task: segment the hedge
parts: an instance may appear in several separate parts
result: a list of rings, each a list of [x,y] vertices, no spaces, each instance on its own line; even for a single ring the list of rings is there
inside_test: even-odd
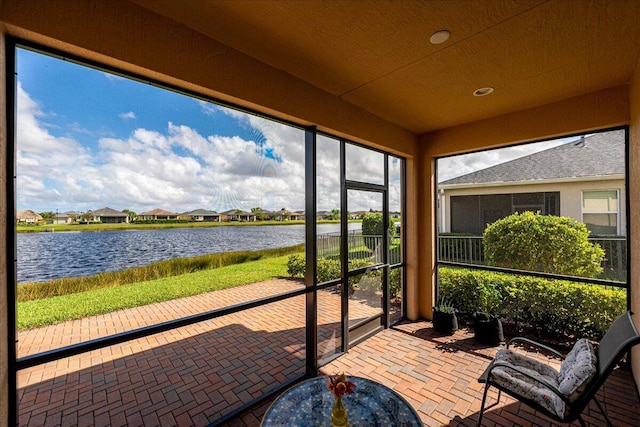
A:
[[[469,313],[476,311],[488,304],[493,307],[490,314],[500,315],[504,319],[528,325],[547,334],[581,337],[599,340],[617,317],[626,311],[627,294],[625,289],[609,288],[599,285],[578,283],[564,280],[556,280],[461,268],[440,267],[438,271],[438,299],[452,302],[459,311]]]
[[[379,290],[380,282],[378,278],[381,274],[383,270],[376,270],[355,276],[349,277],[349,286],[352,290],[359,289],[365,291],[374,291]],[[340,278],[340,261],[331,259],[321,258],[317,260],[317,279],[318,283],[326,282]],[[298,278],[304,278],[305,274],[306,264],[305,256],[297,254],[289,256],[287,265],[288,273],[291,277]],[[397,268],[390,271],[390,282],[389,291],[391,299],[396,296],[401,292],[401,278],[400,269]],[[350,261],[350,269],[357,269],[373,264],[367,260],[360,259],[354,259]]]

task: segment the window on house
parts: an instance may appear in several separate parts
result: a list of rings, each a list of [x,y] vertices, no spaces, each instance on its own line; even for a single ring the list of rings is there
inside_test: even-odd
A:
[[[582,191],[582,213],[583,221],[586,225],[593,235],[618,235],[619,194],[618,190],[599,190],[597,191]]]
[[[451,214],[450,219],[451,223],[450,228],[451,233],[460,233],[481,235],[488,225],[515,212],[539,212],[545,215],[559,215],[560,192],[533,192],[531,193],[497,194],[481,195],[451,196],[450,205]]]

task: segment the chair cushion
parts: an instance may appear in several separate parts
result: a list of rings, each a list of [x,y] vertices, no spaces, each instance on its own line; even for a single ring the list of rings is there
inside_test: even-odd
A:
[[[558,372],[552,367],[541,362],[523,355],[515,353],[507,349],[500,349],[493,360],[507,365],[495,367],[492,371],[492,381],[504,388],[511,390],[515,393],[538,403],[550,412],[562,417],[565,412],[565,404],[562,399],[542,384],[510,368],[510,366],[514,366],[531,376],[552,386],[557,387]]]
[[[583,338],[578,340],[572,349],[567,355],[561,366],[557,379],[558,385],[558,390],[566,396],[573,402],[577,400],[584,391],[590,380],[595,376],[597,369],[597,362],[595,353],[593,347],[589,341]]]

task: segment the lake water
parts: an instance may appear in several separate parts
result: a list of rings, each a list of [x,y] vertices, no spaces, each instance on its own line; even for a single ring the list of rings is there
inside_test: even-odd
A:
[[[207,228],[185,228],[88,232],[23,233],[17,234],[17,275],[18,283],[35,282],[67,277],[85,276],[108,271],[117,271],[167,259],[241,250],[257,250],[291,246],[304,243],[305,233],[304,225],[283,225],[281,226],[223,226]],[[330,233],[339,231],[339,224],[318,224],[318,234]],[[361,223],[349,223],[349,229],[360,229]]]

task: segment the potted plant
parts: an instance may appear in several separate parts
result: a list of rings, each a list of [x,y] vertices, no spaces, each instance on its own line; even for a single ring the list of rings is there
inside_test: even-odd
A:
[[[433,325],[435,330],[440,333],[450,335],[458,329],[458,322],[454,306],[449,302],[445,301],[441,301],[439,305],[433,307]]]
[[[500,319],[496,314],[502,298],[498,289],[491,285],[486,283],[478,283],[479,302],[479,311],[474,312],[474,332],[475,340],[480,343],[493,345],[497,345],[504,342],[504,334],[502,324]]]

